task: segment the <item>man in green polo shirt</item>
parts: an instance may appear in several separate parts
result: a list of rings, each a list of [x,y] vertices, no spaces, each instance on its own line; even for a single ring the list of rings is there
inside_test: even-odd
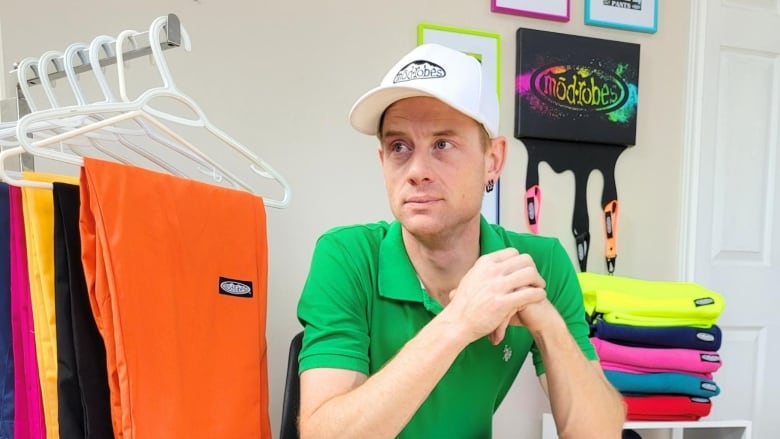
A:
[[[498,134],[498,105],[496,93],[483,85],[481,66],[473,57],[435,44],[424,44],[409,52],[388,72],[380,86],[364,94],[351,109],[350,122],[357,131],[379,137],[379,153],[391,209],[397,221],[348,226],[330,230],[319,238],[297,312],[305,328],[300,360],[300,430],[302,438],[491,438],[492,416],[506,394],[529,352],[551,405],[561,438],[618,438],[625,418],[621,397],[605,379],[588,336],[581,292],[571,261],[556,239],[512,232],[486,222],[480,215],[483,192],[492,190],[505,162],[506,139]]]

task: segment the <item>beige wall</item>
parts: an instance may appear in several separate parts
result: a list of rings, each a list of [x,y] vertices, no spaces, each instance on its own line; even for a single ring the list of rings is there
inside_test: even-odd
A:
[[[652,279],[677,279],[678,273],[679,218],[689,11],[689,2],[661,0],[658,34],[646,34],[584,25],[583,1],[573,0],[569,24],[489,12],[490,1],[415,0],[306,2],[221,0],[140,0],[133,2],[78,0],[72,2],[1,0],[3,72],[11,71],[11,63],[27,56],[39,57],[45,50],[63,50],[74,41],[88,41],[100,34],[116,35],[124,29],[146,29],[155,17],[172,12],[179,16],[192,37],[192,53],[177,49],[166,53],[179,88],[199,102],[214,123],[251,148],[287,178],[294,191],[289,209],[268,211],[270,257],[268,341],[273,430],[278,430],[288,340],[299,328],[294,312],[316,237],[331,226],[390,218],[373,139],[351,131],[346,115],[354,99],[376,83],[395,60],[416,44],[416,24],[426,22],[500,33],[502,37],[502,132],[510,138],[510,157],[502,179],[501,222],[510,229],[525,230],[522,204],[527,156],[521,143],[512,138],[514,103],[512,81],[515,65],[515,31],[519,26],[642,44],[637,144],[622,154],[615,173],[620,202],[617,274]],[[529,371],[525,371],[496,419],[496,437],[538,437],[541,411],[547,406]],[[557,175],[544,164],[539,171],[544,191],[541,233],[560,237],[572,257],[574,244],[570,229],[573,202],[573,175]],[[594,173],[588,189],[592,239],[589,271],[604,272],[600,198],[602,178]],[[7,75],[5,94],[9,95],[15,79]]]

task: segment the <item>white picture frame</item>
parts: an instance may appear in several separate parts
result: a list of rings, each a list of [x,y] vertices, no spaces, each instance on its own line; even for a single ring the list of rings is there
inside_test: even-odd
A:
[[[483,69],[483,76],[488,83],[488,87],[495,87],[497,93],[500,97],[500,34],[426,23],[420,23],[418,27],[418,44],[429,43],[436,43],[470,54],[479,60]],[[482,214],[489,223],[499,224],[500,215],[500,180],[495,183],[494,190],[484,194],[482,206]]]

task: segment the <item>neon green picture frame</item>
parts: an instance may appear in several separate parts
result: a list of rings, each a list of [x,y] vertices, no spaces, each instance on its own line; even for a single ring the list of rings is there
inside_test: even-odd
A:
[[[500,69],[501,54],[500,35],[495,33],[427,23],[419,23],[417,30],[417,38],[418,44],[431,43],[436,43],[470,54],[479,60],[483,69],[483,77],[488,81],[494,81],[496,92],[500,98],[501,86]],[[499,204],[500,180],[495,184],[495,190],[487,193],[483,196],[482,213],[488,222],[498,224],[500,208]]]
[[[417,31],[417,44],[430,43],[437,43],[475,56],[481,63],[486,77],[495,77],[496,92],[500,95],[500,57],[501,53],[500,34],[488,32],[427,23],[419,23]]]

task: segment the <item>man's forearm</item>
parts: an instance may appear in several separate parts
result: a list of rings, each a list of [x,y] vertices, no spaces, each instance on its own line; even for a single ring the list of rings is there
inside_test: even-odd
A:
[[[362,384],[346,393],[330,399],[308,416],[305,422],[301,424],[301,438],[394,438],[400,433],[469,341],[463,337],[444,319],[436,318],[427,325],[412,339],[379,371]]]
[[[533,335],[541,353],[545,368],[547,387],[553,413],[560,438],[564,439],[577,438],[620,438],[625,416],[625,409],[621,396],[609,383],[604,376],[597,362],[588,360],[579,348],[561,319],[560,324],[556,323],[544,331]]]

